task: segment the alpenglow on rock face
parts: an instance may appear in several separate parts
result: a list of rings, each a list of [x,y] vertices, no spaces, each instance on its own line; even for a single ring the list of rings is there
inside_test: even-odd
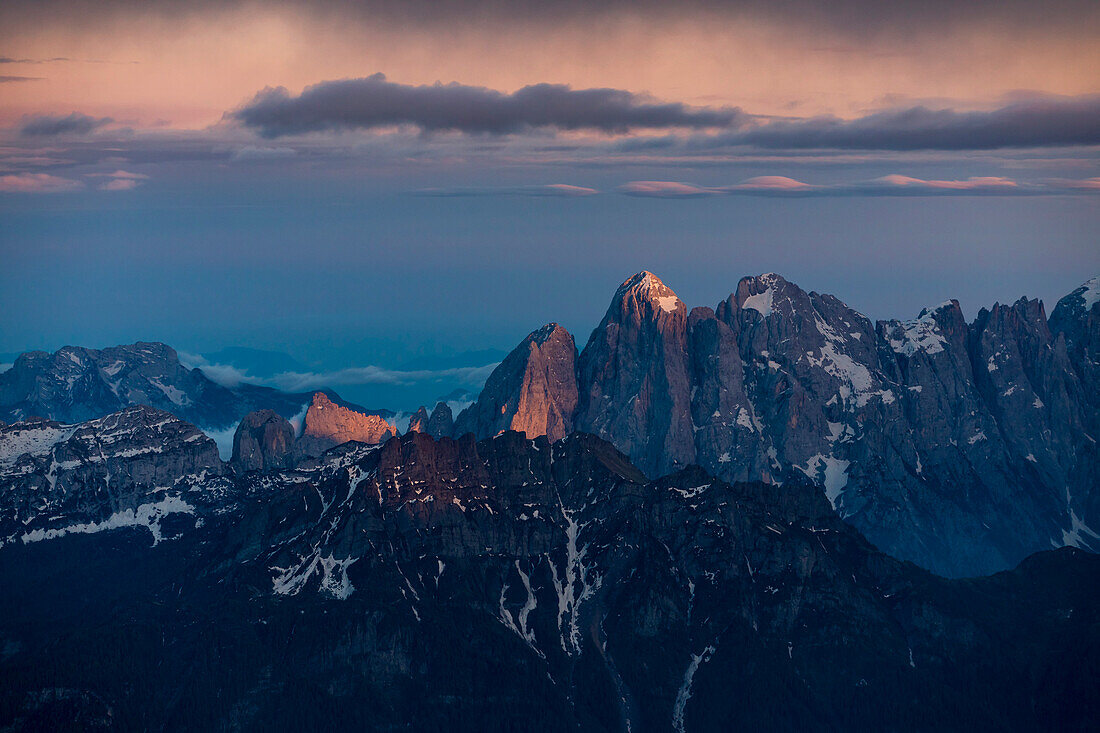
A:
[[[776,274],[742,278],[733,294],[715,308],[688,309],[669,287],[644,271],[624,282],[577,360],[575,428],[610,440],[651,477],[694,463],[726,481],[783,482],[794,474],[817,482],[835,508],[883,549],[947,575],[973,575],[1010,567],[1032,551],[1065,544],[1100,550],[1100,467],[1095,440],[1099,419],[1100,287],[1094,279],[1061,300],[1048,324],[1041,303],[1027,299],[981,311],[969,325],[955,300],[923,310],[915,320],[873,322],[831,295],[807,292]],[[479,399],[481,415],[519,401],[521,380],[504,378],[518,369],[501,364]],[[470,431],[487,438],[504,426],[466,419],[456,423],[455,435]],[[522,364],[530,337],[509,359]],[[537,420],[526,429],[529,436],[539,434]]]
[[[573,431],[573,415],[577,405],[577,385],[575,371],[576,348],[572,336],[561,326],[551,323],[528,335],[491,374],[477,401],[457,416],[454,429],[457,434],[472,432],[479,436],[492,436],[508,430],[523,432],[532,437],[544,435],[555,441]]]
[[[409,421],[408,427],[406,432],[427,432],[429,417],[429,413],[425,407],[421,406],[412,416]]]
[[[335,404],[325,393],[316,392],[305,414],[302,433],[298,440],[300,452],[307,455],[318,455],[328,449],[346,442],[353,441],[376,445],[397,434],[396,425],[388,421],[381,414],[363,413]]]

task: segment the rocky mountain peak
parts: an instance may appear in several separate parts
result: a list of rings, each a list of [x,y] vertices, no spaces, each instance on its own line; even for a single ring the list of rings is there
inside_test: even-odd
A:
[[[679,312],[686,317],[687,308],[672,289],[651,272],[641,271],[622,283],[616,292],[605,318],[617,321],[630,319],[629,313],[640,313],[652,319],[666,314],[674,314]]]
[[[576,347],[572,336],[561,326],[551,323],[529,334],[492,372],[476,402],[461,413],[455,422],[454,432],[459,435],[470,432],[481,438],[493,436],[508,430],[523,432],[531,438],[544,435],[554,442],[573,430],[573,416],[578,400],[575,364]],[[441,413],[439,419],[445,423],[446,417]]]
[[[288,421],[273,410],[261,410],[250,413],[243,418],[234,433],[231,464],[239,470],[246,471],[259,470],[266,471],[287,467],[291,462],[294,440],[294,429]]]
[[[454,430],[454,420],[451,408],[446,402],[440,401],[435,406],[427,422],[427,430],[428,434],[437,439],[451,435]]]
[[[71,534],[87,534],[122,526],[147,526],[156,542],[161,536],[160,520],[170,513],[191,513],[192,507],[181,497],[194,476],[198,480],[220,475],[224,469],[215,443],[195,427],[166,412],[147,406],[134,406],[113,414],[74,425],[38,419],[0,427],[0,483],[5,489],[6,510],[0,517],[0,546],[19,537],[24,544]]]
[[[952,319],[957,312],[961,318],[961,307],[957,299],[950,299],[937,305],[925,307],[919,312],[918,318],[930,317],[937,318],[945,314],[949,314]]]
[[[1066,329],[1058,327],[1054,324],[1065,324],[1075,319],[1083,319],[1095,310],[1100,315],[1100,275],[1087,281],[1059,300],[1052,312],[1050,319],[1052,330],[1061,331]]]
[[[555,322],[552,322],[545,325],[530,335],[531,340],[535,343],[540,345],[556,336],[560,338],[562,334],[569,335],[565,329]]]
[[[1100,431],[1100,277],[1094,277],[1058,301],[1048,322],[1053,335],[1064,340],[1068,356],[1083,387],[1084,398],[1090,406],[1089,431],[1094,439]],[[1096,513],[1100,516],[1100,492],[1098,492]]]
[[[426,406],[421,406],[410,419],[407,432],[421,432],[431,436],[436,439],[444,437],[450,437],[454,431],[454,418],[450,407],[446,402],[440,401],[435,406],[429,415]]]
[[[285,416],[295,415],[310,395],[284,393],[271,388],[245,384],[229,388],[212,381],[198,368],[192,369],[181,363],[177,352],[168,345],[157,342],[139,342],[100,349],[67,346],[53,353],[30,352],[19,355],[11,369],[0,374],[0,420],[17,421],[36,415],[71,423],[102,417],[133,405],[149,405],[165,410],[197,425],[220,430],[237,424],[247,412],[270,407]]]
[[[731,305],[735,303],[738,310],[750,310],[755,311],[765,318],[773,315],[778,301],[790,302],[792,297],[805,296],[802,290],[776,273],[767,273],[757,276],[744,277],[740,280],[734,293],[727,302]]]
[[[345,442],[356,441],[371,444],[379,444],[397,433],[396,425],[389,422],[381,415],[361,413],[334,403],[324,392],[315,392],[305,415],[302,435],[299,441],[300,450],[308,454],[315,454]]]
[[[429,419],[429,414],[425,406],[421,405],[418,409],[411,417],[406,432],[422,432],[426,430]]]
[[[637,460],[640,467],[649,475],[658,475],[690,464],[695,456],[690,410],[691,385],[687,336],[688,309],[672,290],[651,273],[642,271],[619,286],[603,321],[593,332],[580,357],[578,372],[581,386],[577,428],[609,440]]]

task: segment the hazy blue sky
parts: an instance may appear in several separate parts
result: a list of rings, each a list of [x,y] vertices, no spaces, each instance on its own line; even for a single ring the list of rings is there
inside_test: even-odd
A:
[[[822,9],[815,3],[689,2],[672,9],[656,4],[455,2],[438,11],[420,3],[92,3],[5,3],[0,18],[0,353],[159,339],[193,354],[240,346],[284,351],[315,370],[406,364],[478,349],[507,349],[545,321],[561,321],[583,345],[618,284],[641,268],[657,273],[691,305],[716,305],[744,275],[776,271],[807,289],[833,293],[872,318],[912,317],[922,306],[956,296],[970,318],[982,306],[1027,295],[1052,303],[1100,270],[1100,78],[1100,11],[1095,3],[901,3],[894,6],[851,0]],[[366,390],[361,398],[412,399],[414,394]]]

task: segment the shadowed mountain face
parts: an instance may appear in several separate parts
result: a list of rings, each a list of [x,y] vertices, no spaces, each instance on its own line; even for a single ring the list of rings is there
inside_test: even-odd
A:
[[[286,393],[271,388],[242,384],[229,388],[213,382],[199,369],[189,369],[180,363],[177,353],[164,343],[139,343],[99,350],[67,346],[52,354],[28,351],[17,358],[12,368],[0,374],[0,420],[11,422],[32,417],[41,417],[65,423],[74,423],[101,417],[133,405],[145,405],[164,410],[200,426],[216,429],[234,426],[249,412],[268,408],[288,418],[296,415],[311,401],[313,393]],[[328,393],[339,404],[362,410]]]
[[[0,514],[0,546],[41,541],[76,533],[92,533],[127,526],[145,526],[158,541],[161,519],[170,514],[193,514],[194,508],[181,496],[190,484],[217,478],[225,471],[214,442],[190,424],[160,410],[139,405],[105,417],[73,425],[38,419],[0,427],[0,489],[4,494]]]
[[[1097,450],[1100,335],[1100,287],[1093,280],[1062,299],[1048,323],[1042,304],[1028,299],[982,311],[969,325],[954,300],[924,311],[914,320],[872,322],[833,296],[806,291],[774,274],[745,278],[718,308],[687,308],[674,292],[652,274],[643,272],[624,282],[577,360],[574,385],[559,379],[555,393],[579,396],[572,426],[610,440],[651,477],[696,464],[726,481],[782,482],[794,474],[817,482],[839,513],[887,551],[948,575],[973,575],[1011,567],[1032,552],[1053,546],[1100,547],[1100,455]],[[559,401],[527,402],[522,424],[485,422],[481,416],[498,416],[499,406],[520,404],[524,388],[543,368],[532,357],[528,337],[491,376],[477,402],[456,420],[456,435],[469,430],[485,438],[508,426],[538,436],[542,423],[565,421]]]
[[[295,435],[293,427],[286,419],[271,410],[262,410],[247,414],[235,430],[231,464],[243,471],[266,470],[289,467],[293,460]]]
[[[35,440],[19,464],[0,475],[4,516],[36,533],[12,535],[0,551],[0,725],[22,730],[64,727],[296,730],[354,727],[375,730],[706,730],[762,727],[772,730],[989,730],[1084,729],[1099,709],[1096,657],[1100,652],[1100,559],[1072,548],[1037,555],[1010,572],[974,580],[946,580],[882,554],[836,514],[820,490],[808,482],[727,484],[693,466],[652,482],[609,443],[580,433],[554,443],[508,431],[488,441],[434,439],[418,431],[374,447],[350,442],[289,469],[235,476],[223,473],[196,430],[160,412],[136,409],[75,428],[73,436]],[[79,460],[80,482],[55,475],[69,502],[56,506],[23,505],[12,515],[10,487],[49,484],[58,464]],[[132,463],[150,458],[177,474],[172,484]],[[124,466],[125,500],[111,492]],[[131,506],[160,506],[108,521]]]

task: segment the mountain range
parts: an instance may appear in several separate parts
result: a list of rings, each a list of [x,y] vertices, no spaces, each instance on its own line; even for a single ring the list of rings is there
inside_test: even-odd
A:
[[[469,431],[483,439],[508,428],[556,439],[573,431],[589,432],[612,442],[652,478],[695,464],[726,481],[786,482],[792,475],[818,482],[835,509],[884,551],[950,576],[977,575],[1011,567],[1036,550],[1066,545],[1097,549],[1100,523],[1100,460],[1095,439],[1100,421],[1100,279],[1092,280],[1061,299],[1048,320],[1041,302],[1025,299],[983,310],[968,324],[956,300],[925,309],[914,320],[873,322],[831,295],[805,291],[775,274],[744,278],[717,308],[690,308],[656,276],[644,271],[624,282],[582,351],[564,329],[552,323],[530,334],[490,376],[477,402],[456,418],[456,435]]]
[[[0,373],[0,421],[13,422],[32,417],[75,423],[104,416],[133,405],[145,405],[161,409],[212,431],[236,426],[246,413],[260,409],[271,409],[288,418],[298,415],[310,404],[314,393],[288,393],[273,388],[244,383],[229,387],[213,381],[199,368],[190,368],[182,364],[176,351],[163,343],[138,343],[99,350],[67,346],[53,353],[34,351],[18,355],[10,369]],[[393,413],[385,410],[373,411],[344,402],[333,391],[323,390],[331,400],[361,412],[393,417]]]
[[[885,551],[947,576],[977,575],[1007,569],[1037,550],[1067,545],[1096,550],[1100,541],[1100,459],[1095,438],[1100,427],[1100,279],[1092,279],[1060,300],[1048,320],[1041,302],[1026,299],[981,310],[968,324],[955,300],[925,309],[913,321],[871,321],[833,296],[805,291],[775,274],[743,278],[729,297],[713,308],[688,306],[655,275],[643,271],[620,285],[603,319],[579,352],[572,335],[554,323],[532,332],[493,370],[476,401],[456,416],[445,402],[413,414],[406,426],[439,437],[472,433],[481,440],[511,429],[556,440],[578,430],[610,441],[652,479],[693,464],[724,480],[783,483],[793,476],[818,483],[838,513]],[[325,419],[312,393],[288,393],[248,384],[226,387],[181,364],[174,350],[162,344],[140,343],[101,351],[77,348],[22,354],[0,378],[0,420],[14,421],[33,414],[67,423],[96,418],[137,403],[160,408],[207,429],[225,431],[254,410],[269,409],[294,422],[295,456],[314,455],[345,440],[374,441],[399,430],[395,412],[355,407],[326,390],[322,401],[339,405],[344,420]]]
[[[624,281],[583,349],[556,323],[535,330],[500,362],[474,402],[455,416],[446,401],[412,414],[402,435],[394,412],[360,408],[327,391],[291,394],[253,385],[219,386],[162,343],[22,354],[1,377],[0,440],[0,729],[190,729],[705,730],[762,727],[771,730],[1089,730],[1100,710],[1100,541],[1100,471],[1094,437],[1100,427],[1100,280],[1092,280],[1061,299],[1048,318],[1037,300],[994,305],[967,322],[955,300],[923,310],[914,321],[871,321],[832,296],[804,291],[775,274],[743,279],[717,308],[690,308],[651,272]],[[207,433],[233,426],[230,460]]]
[[[22,457],[0,464],[4,500],[0,526],[0,725],[12,730],[79,729],[311,730],[350,727],[378,730],[707,730],[764,727],[770,730],[1087,730],[1100,710],[1100,557],[1070,547],[1036,554],[1011,571],[971,580],[948,580],[883,554],[838,516],[824,494],[808,480],[725,483],[695,465],[651,481],[609,442],[578,432],[554,442],[509,430],[487,440],[436,438],[415,431],[374,446],[351,441],[289,467],[250,471],[220,460],[214,442],[186,422],[152,407],[132,407],[74,427],[41,421],[0,428],[0,444],[20,433]]]

